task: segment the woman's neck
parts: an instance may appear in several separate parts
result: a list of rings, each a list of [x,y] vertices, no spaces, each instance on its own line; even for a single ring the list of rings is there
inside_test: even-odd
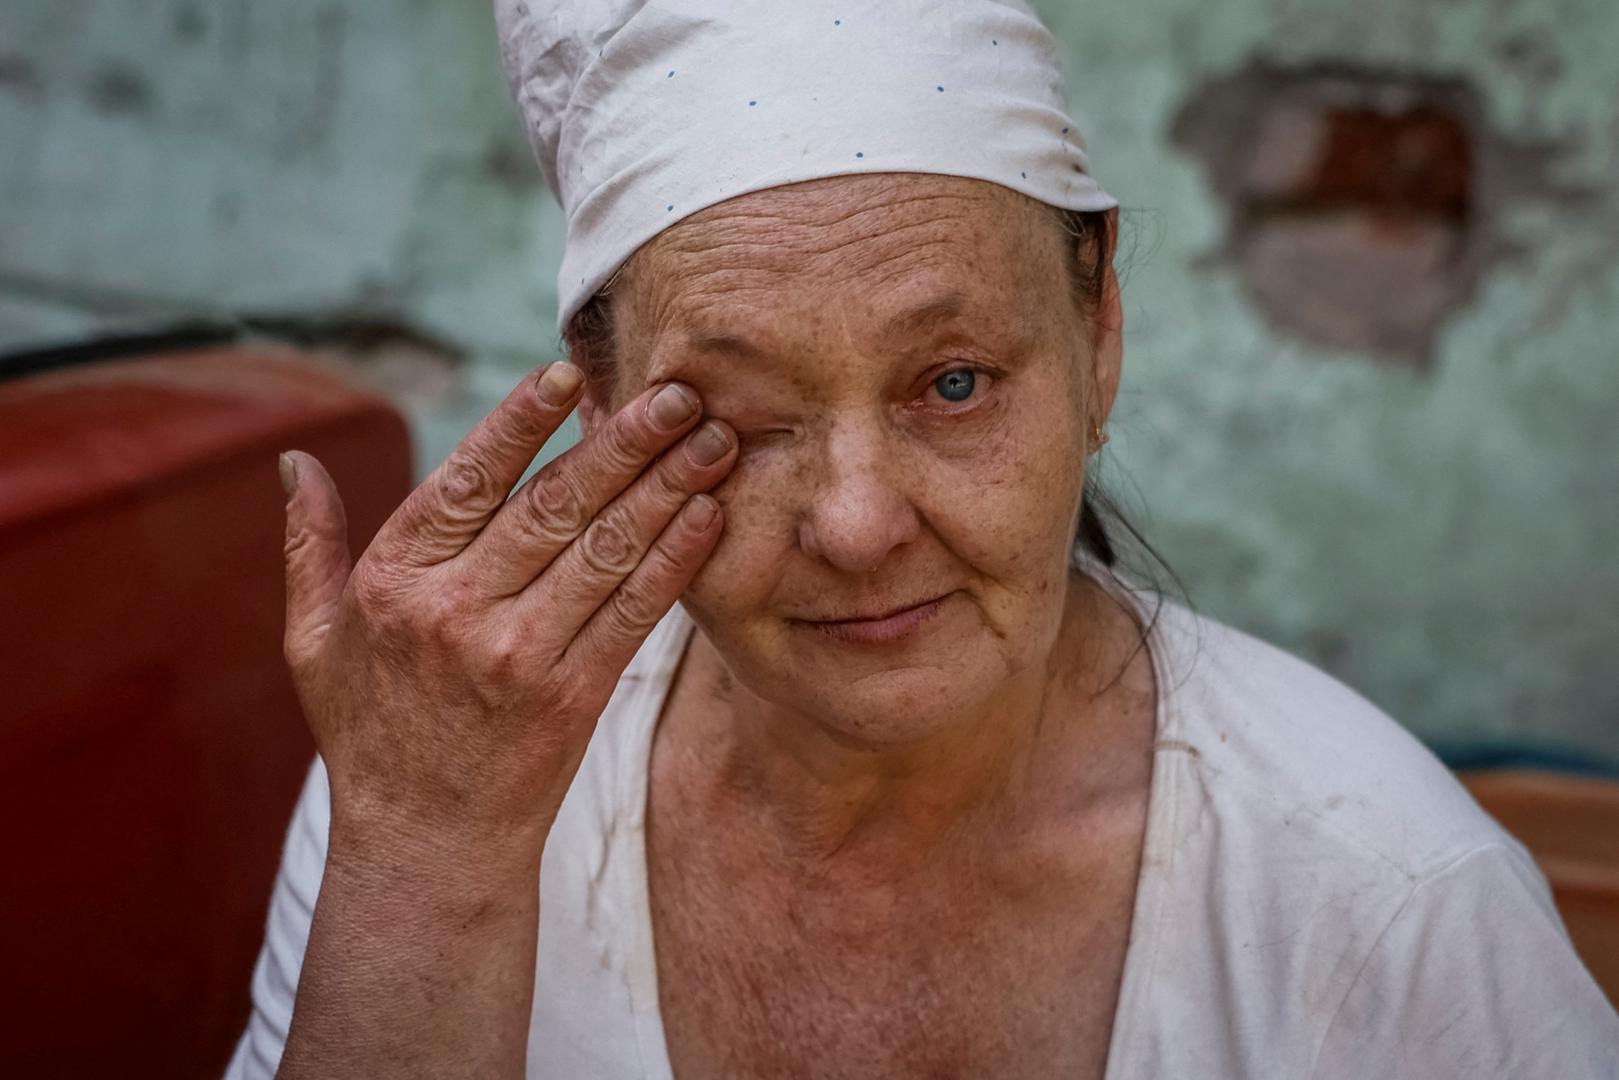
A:
[[[1088,578],[1072,574],[1064,614],[1045,663],[1033,664],[1001,685],[977,707],[949,718],[923,739],[897,746],[857,740],[812,716],[780,704],[761,700],[730,678],[720,657],[701,634],[695,634],[671,696],[670,714],[679,714],[673,761],[682,789],[725,804],[767,827],[785,856],[811,864],[833,859],[896,874],[956,843],[978,844],[1035,827],[1058,799],[1071,804],[1084,790],[1089,745],[1099,739],[1097,717],[1108,707],[1103,689],[1128,659],[1127,648],[1140,635],[1133,618]]]

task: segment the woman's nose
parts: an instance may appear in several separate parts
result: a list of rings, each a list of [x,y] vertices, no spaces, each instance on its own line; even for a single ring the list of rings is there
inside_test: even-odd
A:
[[[891,455],[885,455],[876,440],[852,438],[827,448],[799,524],[799,544],[806,553],[825,560],[841,571],[867,574],[880,568],[891,553],[917,537],[920,526],[916,510],[900,481]]]

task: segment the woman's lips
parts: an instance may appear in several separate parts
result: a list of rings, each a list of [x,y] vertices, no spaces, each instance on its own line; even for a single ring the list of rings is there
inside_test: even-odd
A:
[[[878,617],[827,621],[805,621],[807,625],[827,635],[846,642],[862,644],[877,644],[896,641],[913,633],[938,612],[947,597],[942,596],[932,600]]]

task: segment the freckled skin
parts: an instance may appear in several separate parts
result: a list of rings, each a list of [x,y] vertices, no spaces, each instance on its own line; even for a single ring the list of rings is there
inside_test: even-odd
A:
[[[889,744],[910,742],[984,707],[1016,672],[1042,667],[1060,623],[1085,455],[1087,398],[1096,398],[1086,331],[1061,281],[1064,236],[1035,204],[989,184],[911,177],[846,179],[870,193],[852,207],[825,186],[768,192],[693,217],[662,236],[632,264],[619,317],[623,396],[660,377],[682,376],[700,390],[710,413],[732,422],[741,437],[740,465],[716,494],[726,510],[727,531],[684,602],[740,681],[767,702],[789,702],[842,733]],[[946,594],[948,631],[925,635],[913,648],[864,652],[836,644],[787,620],[886,610]],[[954,414],[929,384],[951,365],[980,367],[976,400]],[[960,293],[960,315],[885,330],[888,321],[919,302]],[[707,330],[753,342],[759,355],[693,351],[689,339]]]
[[[946,177],[895,175],[835,178],[747,195],[689,217],[637,253],[613,291],[619,385],[586,412],[586,423],[657,380],[679,378],[699,389],[708,413],[732,423],[742,444],[738,466],[714,493],[725,510],[725,534],[682,601],[699,625],[654,741],[648,846],[663,1017],[676,1073],[695,1076],[1101,1076],[1123,960],[1150,779],[1153,679],[1135,622],[1070,565],[1090,431],[1112,405],[1120,364],[1116,291],[1098,313],[1076,308],[1064,266],[1072,247],[1050,211],[997,185]],[[837,641],[804,621],[875,614],[944,596],[936,616],[909,640],[873,648]],[[973,396],[951,403],[933,388],[942,373],[974,370]]]

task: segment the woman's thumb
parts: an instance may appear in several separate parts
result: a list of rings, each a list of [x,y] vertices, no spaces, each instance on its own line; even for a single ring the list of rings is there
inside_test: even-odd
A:
[[[317,459],[299,451],[287,451],[280,456],[280,475],[287,496],[285,553],[286,575],[286,622],[284,642],[285,655],[295,669],[312,658],[331,623],[351,569],[344,507],[332,479]]]

